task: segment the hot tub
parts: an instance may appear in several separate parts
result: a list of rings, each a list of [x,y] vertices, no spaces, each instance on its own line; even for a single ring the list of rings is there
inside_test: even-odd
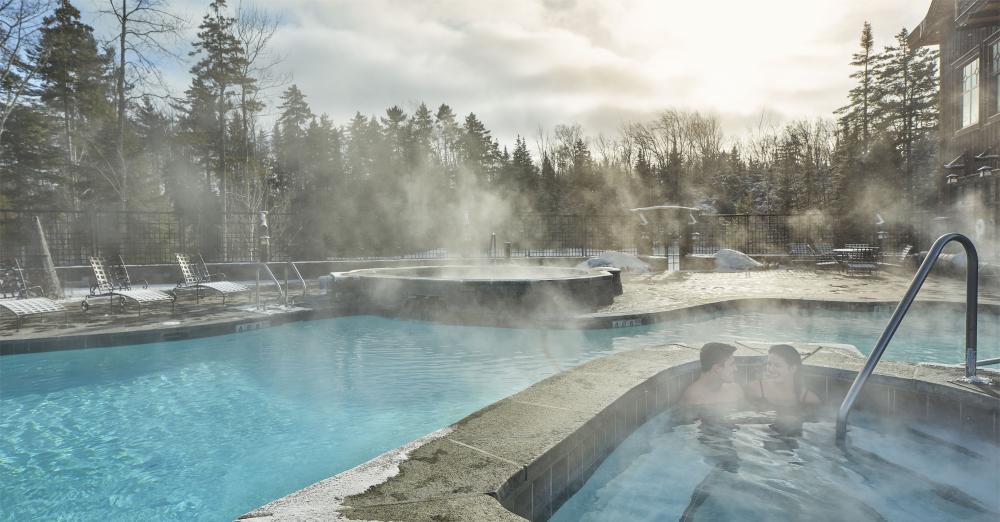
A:
[[[621,285],[617,269],[603,269],[587,270],[572,268],[506,265],[436,266],[364,269],[333,274],[332,293],[335,299],[355,299],[361,305],[375,312],[406,316],[431,314],[461,317],[489,315],[498,318],[553,317],[587,312],[612,303],[615,296],[621,294]]]

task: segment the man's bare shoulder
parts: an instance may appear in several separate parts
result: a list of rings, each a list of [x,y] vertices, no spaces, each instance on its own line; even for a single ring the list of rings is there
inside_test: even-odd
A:
[[[697,402],[697,398],[704,395],[705,383],[699,379],[695,381],[685,388],[681,395],[680,402],[686,404],[693,404]]]

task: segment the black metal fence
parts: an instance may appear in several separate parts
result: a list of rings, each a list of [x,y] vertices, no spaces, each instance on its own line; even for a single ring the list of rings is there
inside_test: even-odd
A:
[[[35,218],[40,221],[51,256],[56,266],[79,266],[88,264],[88,257],[93,255],[107,257],[122,255],[128,264],[174,263],[174,252],[200,253],[209,261],[254,261],[257,256],[257,215],[250,213],[231,213],[227,215],[206,213],[191,216],[167,212],[122,211],[36,211],[0,209],[0,260],[17,258],[27,262],[42,255]],[[268,219],[271,230],[271,260],[286,260],[287,247],[281,241],[281,232],[290,216],[286,214],[271,214]]]
[[[467,238],[462,245],[427,244],[400,255],[367,255],[364,259],[429,259],[453,257],[506,256],[509,242],[510,255],[518,257],[569,256],[591,256],[607,249],[633,254],[665,255],[687,242],[692,254],[713,254],[724,247],[754,255],[788,254],[790,243],[835,244],[833,222],[821,215],[686,215],[665,220],[646,221],[632,213],[607,215],[523,214],[488,229],[463,231]],[[58,266],[85,266],[90,255],[110,257],[120,253],[128,264],[174,263],[174,252],[201,253],[208,262],[251,262],[258,258],[257,216],[253,213],[207,213],[188,215],[166,212],[118,211],[33,211],[0,209],[0,260],[17,258],[32,266],[41,254],[34,218],[39,218],[54,262]],[[884,225],[850,238],[839,238],[839,242],[862,242],[882,247],[886,251],[898,250],[905,244],[921,244],[916,232],[922,226],[917,219],[911,224]],[[287,243],[304,240],[301,233],[293,233],[294,214],[271,213],[268,218],[270,227],[270,260],[287,260],[302,246]],[[362,259],[330,250],[326,259]]]
[[[906,245],[919,246],[925,242],[929,244],[923,233],[923,217],[904,223],[884,223],[880,225],[871,224],[867,230],[846,232],[840,230],[840,237],[837,236],[836,223],[826,216],[819,214],[785,215],[722,215],[699,215],[696,223],[691,223],[692,237],[691,253],[696,254],[710,255],[724,248],[737,250],[753,256],[768,255],[783,255],[789,253],[789,246],[795,243],[812,245],[839,245],[845,243],[862,243],[881,248],[885,252],[899,251]]]

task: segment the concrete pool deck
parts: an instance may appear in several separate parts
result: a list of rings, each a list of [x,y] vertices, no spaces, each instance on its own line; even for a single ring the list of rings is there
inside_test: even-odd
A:
[[[679,343],[627,351],[599,358],[546,379],[518,393],[482,409],[448,427],[359,466],[263,506],[240,517],[247,520],[426,520],[430,521],[545,520],[579,488],[609,453],[638,426],[676,403],[683,389],[698,375],[698,346]],[[857,409],[899,421],[933,423],[970,433],[1000,446],[1000,386],[979,386],[962,383],[962,369],[883,361],[862,394]],[[824,419],[839,403],[864,360],[853,347],[844,345],[795,343],[805,360],[806,383],[822,400]],[[744,383],[759,376],[769,343],[737,342],[738,379]]]
[[[130,344],[221,334],[271,326],[297,320],[331,317],[353,313],[349,304],[334,306],[326,296],[313,293],[305,298],[294,296],[301,307],[283,309],[277,305],[281,298],[275,290],[265,287],[261,299],[270,306],[264,313],[254,310],[247,298],[234,297],[221,307],[219,297],[210,296],[197,303],[191,296],[182,296],[172,314],[169,306],[149,306],[139,318],[134,312],[109,314],[106,298],[95,299],[93,309],[85,313],[79,309],[80,298],[64,300],[70,320],[64,325],[62,314],[51,314],[45,318],[27,318],[20,330],[15,330],[8,315],[0,326],[0,354],[28,353],[53,349]],[[627,275],[623,279],[624,294],[616,297],[613,304],[581,316],[541,319],[538,325],[561,328],[600,328],[633,326],[654,322],[666,312],[747,299],[793,300],[894,305],[905,292],[911,278],[910,274],[883,273],[879,278],[848,277],[837,273],[776,269],[741,273],[679,272]],[[918,302],[943,302],[964,304],[964,279],[931,276],[919,294]],[[1000,288],[981,284],[979,303],[1000,310]]]

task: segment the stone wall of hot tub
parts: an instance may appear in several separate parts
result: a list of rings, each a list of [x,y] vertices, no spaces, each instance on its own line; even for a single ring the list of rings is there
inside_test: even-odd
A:
[[[246,515],[250,518],[278,520],[319,519],[388,520],[545,520],[584,484],[604,458],[648,419],[670,408],[698,374],[698,345],[674,344],[622,352],[594,360],[556,375],[481,410],[450,426],[446,433],[408,452],[409,458],[400,462],[398,473],[360,493],[347,496],[339,490],[342,485],[363,482],[352,470],[272,503]],[[886,362],[880,364],[858,403],[858,409],[904,422],[923,421],[953,430],[972,432],[1000,446],[1000,387],[963,385],[961,369]],[[841,345],[792,343],[804,355],[806,384],[822,398],[827,415],[832,415],[864,360],[854,348]],[[769,344],[737,341],[738,380],[745,383],[759,377]]]
[[[550,267],[528,267],[505,265],[485,265],[481,266],[447,266],[369,269],[333,274],[329,289],[330,299],[336,303],[353,303],[362,311],[386,316],[436,320],[460,319],[470,323],[514,322],[518,320],[554,316],[565,318],[589,312],[612,303],[615,296],[622,293],[620,273],[617,269],[601,270],[586,270]]]

